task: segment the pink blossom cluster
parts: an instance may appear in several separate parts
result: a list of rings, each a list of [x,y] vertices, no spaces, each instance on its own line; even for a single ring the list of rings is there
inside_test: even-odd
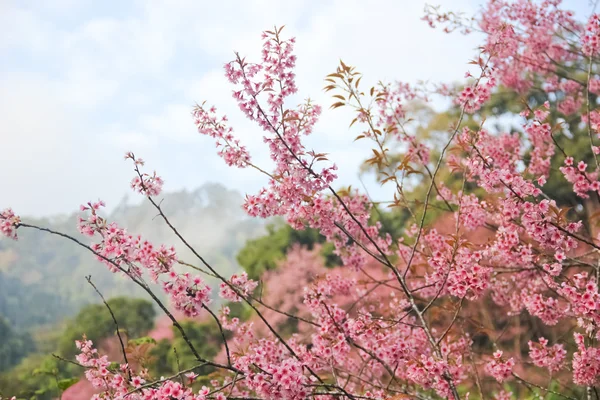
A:
[[[163,182],[161,178],[154,173],[153,175],[144,174],[141,178],[137,177],[133,178],[131,185],[132,189],[137,192],[149,196],[158,196],[162,190]]]
[[[0,231],[2,235],[14,240],[17,240],[17,228],[20,223],[20,217],[14,214],[13,210],[10,207],[1,211],[0,214]]]
[[[569,301],[572,314],[578,318],[578,324],[585,329],[589,333],[596,331],[596,337],[600,339],[600,330],[597,330],[597,326],[600,325],[600,295],[598,291],[598,286],[597,281],[589,278],[587,272],[582,272],[573,276],[572,282],[563,282],[557,292]]]
[[[249,215],[264,218],[272,216],[285,216],[288,222],[297,229],[302,229],[306,226],[316,228],[336,245],[336,252],[349,265],[357,267],[364,263],[364,256],[359,250],[359,245],[348,246],[336,223],[356,236],[364,245],[373,246],[365,240],[365,230],[372,236],[377,237],[379,227],[366,224],[370,207],[367,199],[359,196],[343,200],[327,198],[324,193],[336,178],[334,165],[317,170],[315,164],[326,160],[326,155],[306,150],[300,137],[311,133],[321,111],[321,107],[308,101],[294,109],[285,108],[284,99],[296,91],[295,76],[291,71],[295,64],[295,57],[292,53],[294,41],[281,39],[278,31],[265,33],[261,63],[253,64],[240,57],[225,66],[226,77],[235,85],[241,85],[242,89],[233,93],[240,108],[251,120],[255,120],[268,133],[263,139],[268,146],[272,159],[275,163],[275,169],[270,175],[269,185],[257,194],[247,196],[244,206]],[[202,133],[221,138],[224,127],[215,123],[216,117],[209,115],[203,108],[197,111]],[[387,238],[377,238],[377,245],[388,248]],[[265,105],[261,105],[261,100],[266,94]],[[235,156],[236,160],[250,158]],[[234,162],[230,164],[239,165],[244,163]],[[212,121],[207,124],[207,118]]]
[[[259,283],[250,279],[245,271],[240,274],[233,274],[230,279],[227,283],[223,282],[220,284],[220,288],[219,295],[224,299],[234,302],[242,302],[240,295],[245,297],[252,293]]]
[[[522,302],[524,306],[530,314],[539,318],[547,325],[556,325],[560,319],[565,317],[568,308],[560,304],[559,300],[553,297],[547,297],[535,290],[523,292],[522,297]]]
[[[227,116],[219,118],[216,114],[216,108],[212,107],[207,110],[200,106],[194,109],[193,115],[195,119],[195,123],[200,134],[206,135],[216,139],[216,145],[219,150],[218,155],[224,159],[227,165],[243,168],[250,162],[250,156],[245,146],[241,145],[238,139],[233,136],[233,129],[227,126]]]
[[[569,29],[573,31],[580,31],[572,12],[559,8],[560,1],[554,0],[537,3],[516,1],[489,1],[478,22],[480,27],[487,35],[487,47],[493,47],[498,41],[498,36],[503,34],[503,45],[495,49],[499,51],[493,59],[493,65],[503,85],[523,92],[531,87],[533,74],[553,75],[555,68],[552,61],[565,62],[573,60],[575,56],[570,52],[568,43],[559,39],[554,33],[563,29]]]
[[[448,243],[443,236],[433,228],[423,236],[423,248],[432,253],[426,260],[431,272],[426,275],[425,283],[430,287],[422,292],[433,296],[447,292],[453,296],[474,300],[483,295],[488,287],[491,271],[489,267],[479,265],[483,254],[479,252],[473,252],[464,247],[455,249],[453,244]]]
[[[584,35],[582,39],[582,51],[586,56],[591,57],[598,54],[600,51],[600,14],[593,14],[589,19],[585,29]]]
[[[483,83],[479,82],[472,86],[468,86],[463,89],[456,101],[464,109],[466,113],[472,113],[480,109],[483,104],[491,97],[491,89],[495,87],[495,80],[491,78],[486,80]]]
[[[448,370],[448,364],[442,360],[437,360],[430,356],[421,355],[419,361],[412,363],[408,366],[407,373],[408,378],[416,384],[426,389],[433,388],[439,396],[449,398],[452,396],[448,383],[443,377],[444,371]]]
[[[397,82],[393,85],[385,85],[381,87],[376,101],[378,108],[378,120],[377,122],[379,126],[383,125],[395,127],[397,123],[404,120],[406,116],[406,111],[405,106],[415,100],[427,101],[426,93],[416,87],[414,87],[407,83],[401,82]],[[361,122],[367,122],[367,116],[363,111],[359,110],[357,119]],[[372,134],[369,130],[364,133],[368,135]]]
[[[113,272],[120,271],[135,279],[141,278],[144,271],[148,273],[153,281],[156,282],[163,277],[162,285],[165,292],[169,294],[174,306],[188,316],[195,316],[199,314],[203,306],[210,302],[210,289],[200,277],[191,277],[189,273],[178,274],[173,268],[177,258],[174,247],[167,248],[163,245],[157,247],[140,236],[133,236],[115,223],[109,223],[97,213],[105,204],[101,201],[81,205],[81,211],[86,211],[90,213],[86,219],[79,217],[78,227],[80,232],[87,236],[101,238],[100,242],[92,244],[91,248],[97,255],[98,260],[105,264]]]
[[[293,70],[296,58],[292,53],[294,40],[282,40],[277,32],[267,32],[264,36],[262,59],[260,63],[253,64],[239,57],[225,66],[226,77],[234,84],[242,87],[233,93],[241,110],[252,120],[257,122],[267,133],[263,139],[270,151],[271,159],[276,163],[275,171],[269,174],[270,179],[268,187],[263,189],[257,194],[247,196],[244,207],[250,215],[264,218],[277,215],[286,216],[289,221],[301,226],[304,214],[326,214],[328,210],[321,205],[331,207],[332,203],[324,201],[321,194],[335,179],[335,165],[316,170],[315,163],[325,160],[325,155],[307,151],[302,143],[301,136],[310,134],[321,112],[321,107],[308,101],[294,109],[284,108],[284,100],[297,90]],[[245,167],[250,161],[250,156],[245,148],[233,137],[231,128],[226,127],[226,117],[217,118],[214,107],[208,110],[199,105],[194,113],[199,132],[217,139],[217,146],[221,148],[220,154],[230,166]],[[259,103],[264,97],[265,105]]]
[[[286,352],[277,344],[273,341],[268,341],[263,339],[256,348],[252,347],[247,353],[236,361],[236,367],[247,372],[247,378],[245,382],[249,389],[256,393],[264,399],[274,400],[279,399],[304,399],[308,397],[310,392],[307,386],[309,380],[304,372],[304,368],[301,362],[296,359],[285,356]],[[253,368],[254,365],[259,368]]]
[[[225,70],[228,80],[235,85],[241,85],[240,90],[234,92],[234,97],[243,113],[251,120],[257,121],[264,130],[271,131],[273,127],[284,123],[281,113],[285,98],[297,92],[294,69],[297,57],[293,54],[295,39],[282,40],[280,36],[281,28],[274,31],[264,31],[263,36],[263,43],[261,63],[249,63],[238,55],[237,59],[225,65]],[[266,96],[267,108],[262,109],[258,101],[259,94]]]
[[[171,300],[176,309],[183,312],[186,317],[194,317],[198,315],[203,307],[211,303],[211,290],[199,276],[192,277],[189,273],[180,274],[172,270],[168,273],[168,280],[163,281],[163,288],[166,293],[170,295]]]
[[[559,168],[560,169],[567,181],[573,185],[574,192],[581,198],[588,198],[589,196],[588,191],[594,191],[600,194],[600,183],[598,180],[598,171],[590,172],[591,173],[586,172],[588,165],[583,161],[579,161],[575,167],[573,157],[565,157],[565,166]]]
[[[600,112],[597,110],[592,110],[594,111],[590,111],[589,116],[587,114],[583,115],[582,116],[582,121],[583,121],[589,125],[592,130],[592,131],[596,133],[597,136],[600,131]],[[589,86],[590,87],[590,91],[592,91],[593,85],[591,80]],[[597,154],[597,152],[595,149],[594,153]]]
[[[573,370],[573,378],[574,384],[592,386],[598,385],[600,377],[600,349],[593,347],[586,347],[584,336],[576,332],[574,336],[578,351],[573,354],[573,360],[572,364]]]
[[[133,190],[141,194],[148,196],[157,196],[161,193],[164,182],[161,177],[154,172],[152,175],[145,173],[141,173],[138,168],[146,163],[141,159],[136,159],[132,152],[128,152],[125,156],[125,159],[131,159],[134,163],[138,176],[133,178],[130,185]]]
[[[99,355],[97,349],[93,347],[92,341],[88,340],[84,337],[81,341],[76,341],[76,345],[80,352],[76,357],[77,362],[86,368],[85,377],[96,388],[109,388],[113,395],[120,394],[121,396],[127,393],[128,382],[121,374],[110,371],[111,363],[106,355],[102,356]],[[97,395],[93,400],[106,398],[105,396]],[[124,371],[127,367],[125,364],[118,367]],[[142,381],[144,380],[138,377]]]
[[[512,357],[506,360],[502,360],[503,353],[500,349],[493,353],[493,359],[488,362],[485,366],[486,373],[495,378],[499,382],[501,383],[511,378],[512,374],[512,370],[515,364],[515,362]]]
[[[80,352],[76,357],[78,363],[86,368],[85,375],[87,380],[91,382],[94,387],[102,390],[101,393],[93,395],[92,400],[206,400],[210,398],[218,400],[227,400],[222,392],[216,390],[212,397],[208,397],[211,392],[205,385],[196,395],[192,390],[179,381],[164,380],[152,387],[147,387],[148,372],[142,369],[139,375],[132,375],[130,366],[126,364],[115,365],[107,360],[107,356],[100,356],[93,343],[84,336],[83,340],[75,341]],[[189,380],[193,380],[197,375],[192,372],[185,375]]]
[[[544,107],[534,111],[534,119],[524,126],[524,129],[527,134],[532,147],[531,156],[531,160],[528,167],[530,173],[536,176],[543,176],[545,180],[549,174],[551,159],[555,152],[555,147],[552,142],[552,129],[551,124],[545,121],[549,114],[549,103],[545,102]]]
[[[529,355],[536,366],[540,367],[547,368],[550,373],[555,373],[561,370],[565,361],[567,352],[564,348],[563,344],[555,344],[551,346],[548,346],[548,340],[540,336],[537,343],[530,341],[528,343],[529,349]]]
[[[219,318],[221,325],[224,329],[232,331],[237,329],[240,321],[238,317],[233,317],[229,320],[229,316],[231,312],[230,308],[227,306],[225,306],[220,309],[219,316]]]

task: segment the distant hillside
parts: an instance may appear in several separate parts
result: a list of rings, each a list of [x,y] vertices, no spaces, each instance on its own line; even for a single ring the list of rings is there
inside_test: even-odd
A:
[[[64,317],[73,315],[85,304],[98,301],[97,296],[85,281],[84,276],[90,275],[105,297],[124,295],[146,297],[142,291],[123,277],[111,273],[88,252],[66,240],[46,233],[29,230],[19,230],[19,241],[0,240],[0,315],[5,316],[16,329],[25,329],[44,324],[56,322]],[[207,184],[195,190],[166,193],[161,196],[163,209],[180,232],[205,258],[226,275],[238,269],[235,256],[247,239],[255,237],[264,232],[262,222],[247,217],[241,208],[243,198],[238,192],[230,190],[219,184]],[[156,244],[162,243],[175,246],[181,259],[198,264],[190,252],[183,246],[160,218],[156,218],[156,210],[139,196],[141,203],[132,205],[125,199],[108,215],[108,219],[126,228],[133,234],[139,234]],[[86,241],[76,230],[77,213],[68,216],[38,219],[22,218],[25,221],[67,233]],[[158,285],[156,292],[160,292]]]

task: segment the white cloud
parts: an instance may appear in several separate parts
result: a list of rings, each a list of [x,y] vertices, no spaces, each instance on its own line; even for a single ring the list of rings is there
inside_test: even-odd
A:
[[[199,136],[196,132],[192,123],[191,108],[189,104],[170,104],[159,114],[150,114],[141,116],[139,120],[140,127],[146,132],[168,140],[197,143],[199,140]]]
[[[0,182],[1,187],[0,208],[10,205],[17,210],[24,210],[29,214],[42,215],[47,213],[71,210],[87,200],[97,198],[103,192],[110,198],[119,193],[114,183],[119,182],[119,170],[112,161],[112,156],[102,147],[102,142],[88,133],[85,123],[57,93],[61,91],[61,86],[31,74],[15,75],[0,82],[0,119],[2,126],[0,133]]]
[[[254,192],[265,179],[254,172],[230,169],[216,156],[212,139],[198,136],[189,113],[195,101],[206,100],[228,115],[239,137],[252,150],[256,163],[269,164],[259,129],[241,116],[231,96],[231,87],[222,75],[222,65],[233,57],[234,49],[251,57],[260,53],[260,32],[274,25],[286,24],[286,34],[297,36],[299,98],[310,97],[328,108],[331,99],[322,92],[323,77],[334,70],[340,57],[365,74],[364,85],[381,79],[411,81],[426,79],[449,81],[461,79],[477,42],[476,37],[449,36],[429,28],[420,19],[424,2],[411,0],[366,2],[357,0],[299,1],[264,0],[203,2],[195,0],[140,0],[126,3],[61,0],[42,5],[37,2],[0,3],[0,50],[3,62],[0,66],[0,117],[2,121],[0,171],[1,190],[0,207],[11,205],[20,213],[38,215],[72,210],[79,202],[101,197],[114,205],[128,189],[131,167],[122,161],[123,150],[134,150],[165,177],[168,189],[179,189],[217,180],[243,191]],[[313,149],[332,153],[330,158],[338,163],[343,182],[355,177],[363,149],[348,129],[349,117],[342,110],[326,111],[308,144]],[[469,13],[477,9],[477,0],[443,0],[442,5]]]
[[[0,160],[5,168],[9,166],[4,163],[29,162],[33,164],[45,154],[58,151],[65,144],[70,145],[71,124],[69,120],[62,112],[63,103],[53,97],[56,87],[42,77],[31,74],[15,74],[8,79],[4,78],[0,80],[0,121],[2,121],[1,142],[3,150]],[[2,168],[2,174],[7,173],[10,169]]]
[[[21,9],[7,2],[0,2],[0,23],[2,35],[0,35],[0,50],[13,49],[26,49],[28,52],[32,50],[38,52],[44,51],[50,43],[50,38],[55,34],[55,30],[49,22],[42,19],[33,13],[27,10]],[[48,35],[51,31],[52,35]]]

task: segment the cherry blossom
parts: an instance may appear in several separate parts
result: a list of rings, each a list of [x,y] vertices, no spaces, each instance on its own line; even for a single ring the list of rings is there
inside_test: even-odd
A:
[[[534,388],[573,399],[573,393],[592,393],[600,383],[600,297],[598,284],[600,237],[596,219],[600,197],[600,111],[594,97],[600,93],[597,57],[600,52],[600,20],[597,14],[582,22],[556,0],[542,2],[491,0],[472,18],[427,6],[425,21],[450,33],[480,31],[484,39],[461,85],[382,82],[368,89],[361,84],[362,74],[343,62],[326,79],[326,91],[334,95],[333,109],[347,107],[368,157],[366,164],[378,182],[392,188],[390,201],[373,201],[367,193],[355,188],[340,189],[336,165],[329,155],[307,148],[306,135],[314,135],[324,108],[310,99],[291,104],[297,93],[295,41],[278,28],[263,32],[261,54],[255,61],[238,54],[223,67],[240,113],[263,130],[256,139],[272,162],[272,168],[258,165],[225,116],[203,102],[191,112],[198,133],[214,140],[218,154],[230,168],[253,168],[267,179],[263,188],[246,195],[242,209],[257,218],[283,217],[293,229],[315,228],[333,250],[335,265],[325,265],[318,246],[311,250],[293,245],[278,268],[261,276],[261,286],[243,271],[226,278],[181,236],[156,200],[165,184],[160,174],[143,172],[144,161],[130,152],[124,157],[135,166],[130,188],[146,197],[160,216],[218,282],[219,299],[246,304],[254,314],[248,321],[232,316],[231,304],[212,309],[212,288],[201,277],[176,267],[181,261],[172,245],[155,245],[103,217],[103,201],[84,203],[78,222],[79,232],[91,240],[91,246],[72,239],[93,253],[103,265],[153,292],[146,278],[167,293],[171,307],[190,319],[209,312],[222,333],[223,348],[212,361],[195,354],[199,365],[210,364],[215,370],[209,383],[192,370],[170,379],[149,376],[147,370],[112,363],[85,338],[77,342],[80,353],[76,358],[92,385],[104,391],[93,399],[178,399],[195,400],[235,398],[278,399],[438,398],[461,399],[475,393],[504,400],[512,398],[507,387]],[[510,113],[514,126],[504,129],[486,121],[503,103],[502,96],[523,99]],[[9,208],[0,213],[1,234],[15,240],[19,229],[46,229],[25,224]],[[439,122],[418,107],[440,96],[453,106],[446,115],[454,120]],[[401,230],[390,229],[380,207],[385,204],[404,218]]]

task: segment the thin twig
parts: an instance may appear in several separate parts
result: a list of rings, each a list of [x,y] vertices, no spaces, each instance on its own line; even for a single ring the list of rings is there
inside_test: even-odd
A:
[[[118,337],[120,344],[125,364],[127,369],[129,380],[133,379],[129,363],[127,357],[124,343],[122,337],[120,333],[119,325],[115,315],[112,310],[110,306],[107,302],[104,297],[92,281],[91,278],[91,274],[85,277],[87,281],[93,288],[100,297],[111,315],[115,325],[116,329],[116,333]]]

